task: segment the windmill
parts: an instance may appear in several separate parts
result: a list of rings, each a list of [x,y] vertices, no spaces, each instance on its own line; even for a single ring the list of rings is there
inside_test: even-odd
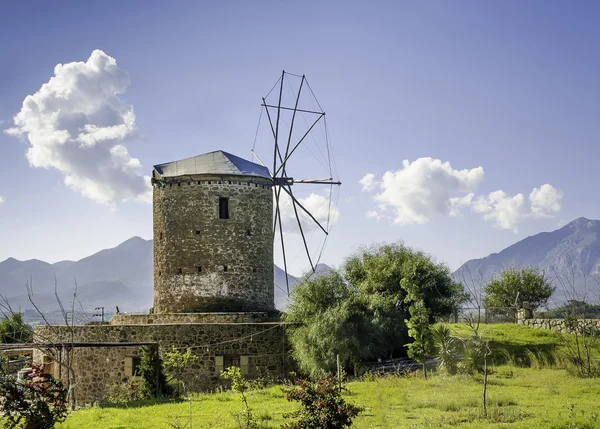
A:
[[[325,114],[305,76],[283,72],[266,96],[262,98],[261,111],[252,153],[261,164],[268,168],[273,182],[274,198],[274,216],[273,229],[274,245],[280,247],[286,282],[284,293],[290,294],[289,264],[303,254],[305,263],[310,267],[309,276],[315,273],[332,226],[338,215],[336,206],[340,183],[330,144]],[[311,192],[306,198],[305,192]]]

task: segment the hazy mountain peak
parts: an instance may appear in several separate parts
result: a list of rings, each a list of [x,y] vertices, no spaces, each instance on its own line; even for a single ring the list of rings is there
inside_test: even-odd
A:
[[[508,247],[497,253],[493,253],[484,258],[471,260],[462,265],[453,275],[460,280],[465,272],[475,273],[480,278],[479,283],[485,283],[495,274],[511,266],[525,266],[538,267],[553,277],[564,275],[571,272],[580,273],[575,280],[576,288],[581,291],[585,284],[585,276],[592,276],[600,278],[600,221],[579,217],[556,231],[538,233],[528,237]],[[560,301],[566,298],[565,291],[557,290],[556,300]]]

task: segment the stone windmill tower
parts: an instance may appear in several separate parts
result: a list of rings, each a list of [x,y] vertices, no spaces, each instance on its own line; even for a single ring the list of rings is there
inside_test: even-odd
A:
[[[154,258],[154,313],[225,312],[261,312],[274,310],[273,235],[273,182],[267,168],[222,151],[217,151],[185,159],[154,166],[152,174],[153,194]]]

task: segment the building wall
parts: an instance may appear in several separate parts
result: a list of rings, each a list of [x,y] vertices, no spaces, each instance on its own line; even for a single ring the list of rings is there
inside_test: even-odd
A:
[[[246,176],[216,177],[201,176],[186,178],[166,179],[154,182],[153,199],[154,239],[154,313],[176,313],[221,311],[270,311],[274,309],[273,238],[273,216],[272,187],[268,180]],[[229,198],[229,219],[219,219],[219,197]]]
[[[232,312],[228,313],[214,312],[208,313],[192,313],[150,314],[117,314],[112,317],[110,321],[110,325],[140,325],[163,324],[211,323],[252,323],[265,322],[268,318],[268,314],[264,312]]]
[[[265,373],[277,378],[284,377],[291,368],[286,352],[288,346],[285,336],[285,325],[278,323],[215,323],[211,324],[151,325],[107,325],[73,326],[73,342],[158,342],[161,355],[166,350],[170,350],[173,346],[184,352],[189,347],[199,360],[184,371],[184,376],[187,386],[193,391],[208,390],[225,383],[219,376],[227,360],[236,359],[242,364],[247,377],[252,378]],[[131,378],[131,359],[140,356],[140,347],[91,347],[73,349],[71,363],[76,375],[75,384],[77,402],[79,406],[97,401],[107,400],[106,395],[112,386],[126,382]],[[35,337],[41,341],[71,342],[71,333],[66,326],[35,327]],[[42,363],[45,354],[35,350],[33,359],[35,363]],[[63,362],[67,358],[63,352]],[[64,380],[66,371],[62,370]]]

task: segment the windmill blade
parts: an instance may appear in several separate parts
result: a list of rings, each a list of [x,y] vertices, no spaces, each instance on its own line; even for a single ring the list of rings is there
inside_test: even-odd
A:
[[[326,235],[329,235],[327,231],[311,213],[296,199],[290,189],[290,191],[288,191],[285,187],[281,187],[291,198],[293,202],[299,206],[320,228]]]
[[[276,200],[277,210],[277,215],[279,222],[279,227],[282,249],[283,260],[286,282],[286,288],[288,296],[290,292],[289,289],[289,279],[288,275],[287,262],[285,250],[285,245],[284,240],[282,223],[281,218],[281,210],[279,210],[279,194]]]
[[[304,134],[300,140],[283,160],[281,165],[280,165],[278,169],[275,170],[275,172],[274,176],[275,176],[280,172],[282,168],[291,156],[304,140],[312,130],[317,123],[325,116],[325,113],[322,113]]]
[[[312,184],[318,184],[337,185],[341,185],[341,181],[333,181],[333,177],[328,179],[296,179],[292,180],[293,183]]]
[[[275,199],[276,209],[274,217],[273,236],[274,241],[275,239],[275,235],[277,228],[278,217],[280,220],[280,210],[279,203],[281,188],[281,186],[279,186],[279,191],[276,186],[274,190],[276,197]]]
[[[270,115],[269,110],[265,108],[266,112],[273,138],[275,142],[275,155],[273,156],[278,156],[280,160],[280,164],[283,163],[283,159],[277,143],[277,134],[275,129],[273,125],[273,122]],[[276,163],[276,159],[274,159],[274,162],[273,171],[275,171]],[[265,100],[263,97],[263,101]]]
[[[273,171],[275,171],[276,167],[277,156],[278,154],[281,162],[281,153],[279,149],[278,142],[279,126],[281,110],[281,103],[283,92],[284,81],[285,75],[285,71],[283,71],[282,74],[280,88],[279,97],[278,101],[277,116],[275,130],[275,143],[273,163]]]
[[[304,233],[298,212],[296,204],[295,199],[292,199],[292,203],[294,211],[300,232],[306,252],[311,268],[312,272],[315,273],[315,266],[314,266],[311,258],[310,253]],[[289,193],[292,193],[291,188],[290,186],[289,189]]]
[[[285,156],[286,160],[288,158],[288,154],[291,141],[293,132],[294,123],[297,111],[298,111],[298,105],[303,85],[305,80],[305,76],[303,74],[302,78],[296,99],[290,127],[288,139],[286,147]],[[284,161],[283,175],[285,176],[285,163]]]

